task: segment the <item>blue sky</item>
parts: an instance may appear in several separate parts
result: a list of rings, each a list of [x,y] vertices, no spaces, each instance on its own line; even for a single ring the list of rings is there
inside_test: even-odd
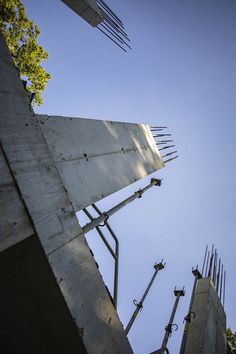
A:
[[[164,258],[167,268],[159,273],[144,306],[129,335],[135,354],[149,353],[160,346],[174,301],[173,291],[175,284],[179,287],[186,286],[187,292],[185,298],[181,299],[175,322],[179,325],[179,331],[173,333],[169,343],[170,352],[177,354],[182,333],[182,322],[187,310],[193,282],[191,267],[202,262],[205,245],[215,243],[227,270],[226,309],[229,326],[236,330],[235,296],[236,292],[235,274],[236,262],[235,252],[236,206],[236,168],[235,164],[236,142],[236,2],[232,0],[219,1],[215,0],[148,0],[106,1],[123,21],[132,43],[132,50],[124,53],[96,29],[92,28],[59,0],[23,0],[28,14],[41,28],[40,42],[51,55],[45,66],[52,76],[44,95],[44,105],[35,111],[39,113],[143,123],[168,126],[178,150],[179,158],[171,163],[163,170],[153,175],[163,179],[163,185],[147,192],[144,196],[112,217],[111,223],[120,241],[120,280],[118,312],[122,321],[126,326],[134,308],[131,300],[140,298],[153,272],[152,264]],[[88,239],[94,251],[107,285],[112,287],[112,260],[95,233],[91,232]],[[149,177],[109,197],[97,204],[105,211],[150,181]],[[83,216],[79,216],[82,225],[87,221]]]

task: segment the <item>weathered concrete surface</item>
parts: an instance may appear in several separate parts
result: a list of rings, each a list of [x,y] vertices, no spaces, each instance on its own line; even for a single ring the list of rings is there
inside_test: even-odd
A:
[[[41,125],[42,131],[56,166],[65,186],[73,206],[76,211],[80,210],[148,175],[164,167],[164,164],[155,143],[154,139],[148,126],[143,124],[136,124],[77,118],[56,117],[37,115]]]
[[[101,23],[103,19],[103,18],[97,5],[96,0],[62,0],[63,4],[64,3],[73,10],[76,14],[80,16],[91,25],[94,27]]]
[[[193,312],[195,312],[196,316],[191,322],[188,333],[185,354],[227,354],[226,327],[226,316],[217,293],[214,288],[214,286],[210,278],[201,278],[198,282],[193,304]]]
[[[4,307],[5,313],[10,315],[14,300],[20,307],[26,293],[30,299],[24,305],[24,314],[27,323],[18,340],[18,350],[13,352],[23,352],[27,341],[32,342],[36,341],[44,354],[55,353],[46,345],[48,340],[53,342],[55,336],[60,336],[60,330],[55,326],[53,335],[45,326],[51,326],[48,320],[39,320],[39,311],[33,316],[33,305],[41,290],[43,294],[43,299],[38,306],[44,302],[48,303],[48,309],[52,306],[52,297],[59,303],[53,304],[59,309],[60,295],[64,297],[65,304],[60,317],[66,316],[68,322],[72,319],[71,327],[76,324],[78,336],[74,341],[75,345],[65,352],[70,354],[78,353],[78,344],[81,338],[80,333],[83,333],[83,343],[88,354],[111,353],[131,354],[132,350],[106,289],[93,257],[79,226],[74,210],[44,138],[38,121],[32,111],[26,93],[20,80],[2,36],[0,36],[0,133],[2,169],[4,173],[0,176],[0,184],[2,188],[2,204],[6,209],[7,221],[1,219],[1,224],[4,234],[0,239],[1,249],[6,251],[0,253],[1,261],[1,269],[6,271],[6,278],[8,274],[12,282],[7,284],[2,294],[4,298],[0,305]],[[33,249],[31,254],[44,253],[45,257],[40,257],[40,262],[35,255],[35,267],[32,266],[31,281],[39,276],[42,289],[36,287],[36,282],[33,287],[34,291],[22,283],[20,278],[18,256],[3,257],[14,246],[16,254],[21,254],[20,247],[30,241],[32,232],[39,241],[35,250],[33,244],[28,246]],[[9,353],[13,353],[11,340],[13,340],[15,325],[14,321],[21,324],[21,314],[16,307],[7,331],[8,337]],[[15,222],[15,215],[11,219],[12,201],[17,207],[18,237],[15,232],[10,232]],[[65,343],[69,340],[73,333],[65,333]],[[47,279],[52,276],[55,281],[50,280],[54,285],[49,287]],[[29,323],[36,320],[33,334]],[[7,190],[12,189],[13,199],[9,198]],[[31,265],[30,261],[26,267],[26,273],[30,272]],[[42,273],[37,275],[37,267],[42,268]],[[11,264],[8,271],[9,259]],[[41,331],[46,334],[41,335]]]
[[[6,158],[2,149],[0,145],[0,208],[1,212],[0,233],[0,252],[25,239],[34,234],[34,230],[31,224],[31,222],[26,210],[23,202],[21,199],[19,191],[16,186],[16,184],[7,163]]]
[[[60,354],[70,353],[87,354],[83,344],[82,331],[79,330],[71,314],[59,288],[45,254],[37,236],[35,235],[0,253],[0,281],[1,285],[0,298],[0,310],[1,314],[0,325],[0,352],[3,354]]]

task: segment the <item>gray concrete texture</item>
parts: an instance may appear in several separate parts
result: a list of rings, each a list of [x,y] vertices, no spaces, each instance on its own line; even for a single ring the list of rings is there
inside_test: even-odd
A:
[[[142,178],[164,167],[164,164],[157,148],[149,127],[143,124],[134,124],[91,119],[56,117],[37,115],[41,126],[42,132],[46,141],[54,162],[69,196],[71,202],[75,211],[78,211],[84,208]]]
[[[226,316],[224,310],[214,286],[214,285],[210,278],[203,278],[198,281],[196,291],[194,298],[192,311],[197,315],[192,320],[189,327],[187,340],[185,354],[227,354],[226,325]]]
[[[29,102],[28,95],[24,89],[2,36],[0,36],[0,130],[2,170],[1,179],[1,202],[4,212],[1,216],[1,230],[5,231],[1,236],[1,267],[9,276],[12,282],[4,280],[4,292],[0,291],[0,302],[6,316],[0,318],[7,324],[7,335],[8,341],[4,341],[4,353],[17,353],[32,354],[32,342],[40,344],[43,353],[55,353],[54,347],[43,343],[45,337],[52,343],[54,338],[62,334],[57,327],[50,326],[49,320],[42,320],[42,312],[49,312],[53,317],[53,311],[48,311],[52,304],[51,297],[57,302],[59,298],[64,299],[63,313],[59,314],[61,318],[66,317],[71,327],[76,326],[77,339],[74,339],[74,346],[68,346],[68,353],[78,353],[78,346],[85,347],[88,353],[132,353],[132,350],[103,281],[92,254],[83,235],[74,210],[46,143],[37,119],[32,110]],[[12,248],[19,248],[34,236],[40,241],[35,246],[36,250],[32,248],[32,254],[45,254],[42,260],[44,267],[35,259],[35,279],[37,279],[36,267],[44,269],[41,284],[44,300],[38,303],[39,310],[32,313],[32,308],[30,304],[35,302],[35,294],[39,289],[23,279],[22,273],[18,271],[19,264],[18,257],[10,256],[11,268],[8,269],[9,258],[3,255]],[[17,331],[17,325],[21,334],[17,350],[12,349],[12,343]],[[23,314],[15,303],[20,306],[25,294],[31,299],[24,305]],[[48,287],[47,280],[49,270],[54,280],[54,287]],[[65,342],[70,341],[72,334],[67,331],[63,337]],[[11,313],[13,306],[14,308],[9,327],[7,315]],[[48,307],[42,308],[42,302],[48,303]],[[34,268],[29,265],[29,271],[33,272]],[[59,303],[54,305],[61,311]],[[41,336],[42,331],[47,334]],[[7,194],[10,189],[11,195]]]
[[[103,19],[98,7],[97,4],[96,0],[62,0],[63,4],[64,3],[73,10],[76,14],[80,16],[92,26],[94,27],[101,23]]]
[[[1,208],[0,235],[0,263],[2,271],[1,280],[4,290],[0,292],[1,316],[1,352],[30,354],[40,352],[45,354],[50,353],[127,354],[131,354],[132,350],[92,254],[76,217],[75,211],[91,202],[102,198],[102,194],[107,195],[158,169],[158,162],[163,167],[157,155],[154,159],[152,149],[147,145],[154,144],[150,135],[144,149],[144,137],[151,134],[145,126],[130,125],[130,130],[122,123],[101,122],[100,127],[108,125],[103,137],[107,145],[99,150],[99,134],[93,134],[85,150],[80,148],[77,155],[76,150],[80,144],[75,129],[77,125],[84,126],[90,123],[99,130],[99,121],[68,120],[68,130],[64,118],[58,119],[58,126],[55,118],[42,117],[34,114],[29,101],[29,96],[22,84],[3,37],[0,36],[0,203]],[[115,147],[111,154],[110,162],[115,155],[118,169],[124,164],[123,173],[128,175],[119,183],[111,179],[104,190],[104,184],[109,166],[109,151],[114,143]],[[79,193],[73,197],[73,188],[70,188],[70,171],[73,178],[73,186],[76,190],[76,177],[79,186],[86,185],[87,195],[83,197],[80,204]],[[101,171],[97,172],[99,157],[105,170],[103,178],[95,189],[96,176],[101,175]],[[92,173],[94,177],[92,186],[86,184],[86,173]],[[135,161],[139,162],[139,172],[130,167]],[[109,134],[120,134],[119,139],[109,138]],[[78,165],[86,165],[81,176]],[[91,148],[92,141],[96,141],[96,151]],[[122,132],[127,129],[124,142],[122,140]],[[69,154],[68,145],[71,149],[72,159]],[[64,127],[65,135],[61,134]],[[116,166],[112,165],[113,173]],[[14,347],[13,339],[17,343]],[[144,163],[146,158],[149,162]]]

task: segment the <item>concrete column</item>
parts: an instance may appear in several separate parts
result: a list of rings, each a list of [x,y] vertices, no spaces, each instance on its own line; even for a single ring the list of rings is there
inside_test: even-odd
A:
[[[192,311],[195,313],[196,317],[192,319],[189,327],[186,345],[185,354],[227,354],[226,327],[226,316],[218,295],[210,278],[203,278],[198,280],[196,291],[194,298]]]

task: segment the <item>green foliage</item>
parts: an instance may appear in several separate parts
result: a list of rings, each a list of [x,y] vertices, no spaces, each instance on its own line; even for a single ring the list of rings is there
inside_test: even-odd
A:
[[[232,328],[228,328],[226,332],[227,335],[227,339],[232,353],[235,354],[236,354],[236,332],[234,332],[230,329]]]
[[[15,64],[19,71],[22,78],[27,79],[27,90],[36,94],[35,97],[34,102],[40,105],[43,103],[42,94],[46,87],[48,81],[51,77],[51,75],[45,71],[41,64],[43,60],[48,59],[48,54],[43,47],[38,44],[38,38],[40,34],[40,28],[27,18],[24,6],[19,0],[0,0],[0,29],[4,35]]]

